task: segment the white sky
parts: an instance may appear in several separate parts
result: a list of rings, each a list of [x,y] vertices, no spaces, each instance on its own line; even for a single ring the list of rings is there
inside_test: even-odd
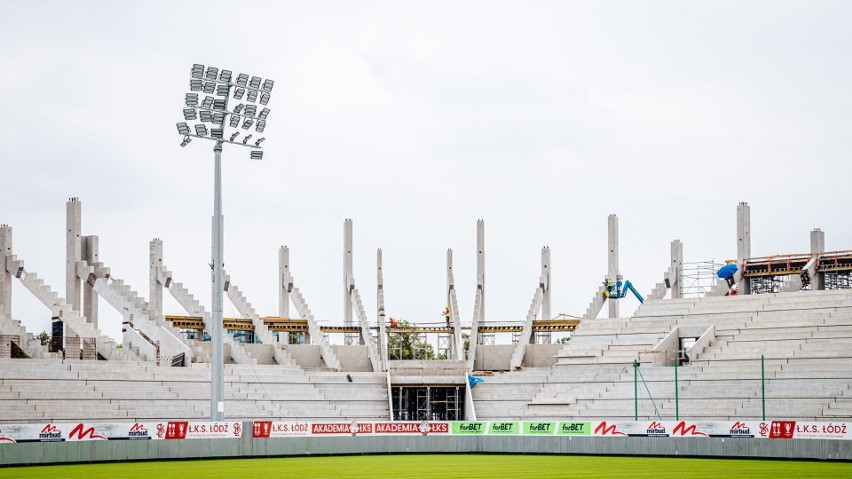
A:
[[[606,271],[607,214],[620,217],[621,271],[645,294],[663,277],[672,238],[684,240],[686,261],[734,258],[736,202],[748,201],[752,209],[752,255],[807,252],[809,230],[822,227],[828,250],[852,249],[848,183],[852,145],[852,3],[843,1],[583,2],[61,2],[0,1],[0,222],[13,225],[15,253],[64,296],[65,200],[75,195],[83,201],[83,233],[100,235],[100,256],[114,274],[148,297],[148,241],[157,236],[165,241],[165,263],[209,309],[210,218],[212,213],[212,142],[195,141],[182,149],[176,129],[193,62],[275,79],[263,162],[249,161],[247,151],[226,146],[224,160],[225,267],[262,315],[277,315],[277,247],[287,243],[296,280],[319,321],[342,323],[342,227],[345,217],[355,221],[355,276],[369,315],[375,315],[375,250],[383,247],[388,314],[413,321],[439,321],[444,302],[446,249],[453,248],[461,317],[471,320],[475,279],[475,221],[486,219],[487,320],[520,321],[526,314],[539,274],[541,245],[553,248],[553,313],[582,314]],[[16,284],[13,315],[35,333],[49,328],[49,313]],[[120,316],[102,302],[102,331],[120,340]],[[638,304],[631,298],[621,306],[627,314]],[[165,312],[182,314],[173,301]],[[226,301],[225,315],[237,314]]]

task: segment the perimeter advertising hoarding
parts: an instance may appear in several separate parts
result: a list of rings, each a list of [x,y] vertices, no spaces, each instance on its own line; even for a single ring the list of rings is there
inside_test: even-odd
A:
[[[795,439],[829,439],[852,440],[852,431],[848,422],[818,422],[783,420],[757,421],[751,420],[731,421],[484,421],[458,422],[308,422],[256,421],[252,423],[251,437],[260,439],[268,438],[342,436],[346,437],[387,435],[408,436],[447,435],[507,435],[629,437],[753,438],[774,440]],[[168,421],[164,422],[92,423],[84,422],[21,424],[0,424],[0,443],[117,440],[165,440],[239,438],[244,434],[242,422],[212,422]]]
[[[161,440],[242,437],[242,422],[205,422],[171,421],[164,422],[93,423],[83,422],[26,424],[0,424],[0,443],[34,442],[90,441],[97,440]]]

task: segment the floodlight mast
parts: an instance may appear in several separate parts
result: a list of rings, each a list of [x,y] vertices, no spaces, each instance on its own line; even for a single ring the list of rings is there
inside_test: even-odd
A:
[[[204,124],[196,124],[194,135],[185,121],[177,124],[178,131],[184,138],[180,146],[184,147],[191,141],[191,137],[215,141],[214,148],[214,212],[212,222],[212,317],[211,338],[211,421],[224,421],[223,295],[224,291],[223,253],[224,249],[223,244],[224,221],[222,213],[221,160],[223,144],[227,143],[251,148],[251,159],[262,159],[263,153],[259,141],[253,145],[233,141],[237,135],[232,135],[230,140],[225,139],[225,117],[229,114],[239,127],[239,110],[228,112],[227,105],[232,87],[236,86],[240,79],[233,83],[230,71],[224,70],[217,80],[218,69],[209,66],[205,78],[203,65],[194,64],[190,76],[190,88],[194,91],[203,88],[224,97],[219,104],[198,106],[197,94],[188,94],[184,114],[186,120],[196,119],[195,109],[207,113],[203,116],[219,127],[210,127],[210,137]],[[263,87],[267,102],[274,82],[267,80]],[[243,124],[243,129],[248,129],[253,122],[248,121]]]

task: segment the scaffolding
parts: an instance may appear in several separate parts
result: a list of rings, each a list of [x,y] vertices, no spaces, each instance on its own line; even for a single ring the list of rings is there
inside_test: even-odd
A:
[[[680,292],[682,297],[686,298],[690,297],[694,298],[698,298],[706,296],[716,284],[717,280],[716,272],[723,264],[714,262],[714,260],[695,262],[683,263],[680,284]]]
[[[757,294],[778,293],[783,285],[790,279],[791,275],[782,275],[780,276],[766,276],[752,277],[747,279],[749,282],[750,294]]]
[[[836,272],[826,272],[824,275],[825,290],[852,289],[852,271],[840,271]]]
[[[464,419],[464,386],[401,385],[392,387],[393,419],[397,421],[456,421]]]

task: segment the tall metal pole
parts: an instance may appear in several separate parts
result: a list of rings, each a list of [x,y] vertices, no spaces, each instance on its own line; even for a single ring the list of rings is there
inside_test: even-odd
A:
[[[212,297],[212,333],[211,337],[212,349],[211,372],[211,421],[222,421],[224,417],[224,384],[223,380],[224,372],[223,343],[223,291],[224,287],[223,268],[223,227],[221,177],[221,165],[222,143],[218,141],[214,147],[215,166],[214,181],[214,211],[212,233],[212,262],[213,274]]]

